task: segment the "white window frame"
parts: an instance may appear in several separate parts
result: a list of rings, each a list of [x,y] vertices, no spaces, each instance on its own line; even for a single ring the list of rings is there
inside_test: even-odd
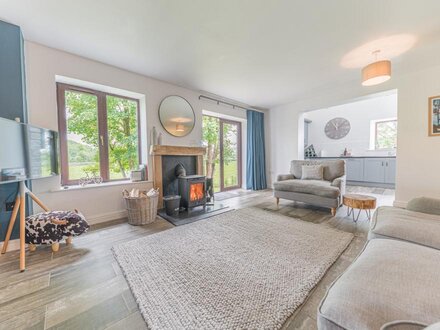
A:
[[[397,148],[385,148],[381,149],[376,148],[376,131],[377,123],[391,121],[397,121],[397,117],[393,117],[389,118],[384,118],[370,121],[370,150],[377,151],[387,151],[394,150]]]

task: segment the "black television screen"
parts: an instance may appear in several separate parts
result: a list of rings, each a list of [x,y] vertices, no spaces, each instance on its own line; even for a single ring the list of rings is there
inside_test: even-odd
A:
[[[0,183],[4,183],[23,180],[44,178],[58,174],[57,138],[57,133],[50,130],[37,127],[27,124],[20,123],[10,120],[0,118]]]

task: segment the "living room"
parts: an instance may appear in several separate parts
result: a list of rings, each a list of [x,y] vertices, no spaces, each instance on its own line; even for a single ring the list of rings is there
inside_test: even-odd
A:
[[[383,1],[327,3],[273,2],[148,2],[22,1],[0,2],[0,135],[3,141],[0,151],[0,328],[11,329],[390,329],[439,329],[440,315],[438,273],[440,269],[440,173],[438,169],[440,138],[440,77],[438,1]]]

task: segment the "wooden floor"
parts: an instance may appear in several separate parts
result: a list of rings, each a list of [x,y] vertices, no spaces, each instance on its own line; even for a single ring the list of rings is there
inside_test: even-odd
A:
[[[10,252],[0,257],[0,329],[145,329],[146,327],[120,269],[112,255],[111,247],[117,244],[172,228],[171,224],[162,219],[158,219],[153,224],[141,227],[130,226],[123,220],[97,227],[75,240],[72,246],[61,245],[59,253],[52,253],[49,247],[39,247],[35,253],[27,252],[27,270],[23,273],[18,273],[18,251]],[[316,329],[316,310],[319,302],[330,284],[352,261],[365,243],[368,226],[368,221],[363,217],[356,225],[346,216],[346,209],[340,207],[336,217],[331,217],[329,210],[297,204],[282,199],[278,209],[275,203],[270,190],[251,194],[243,193],[221,201],[233,208],[241,208],[254,206],[303,220],[355,233],[355,238],[351,244],[330,269],[303,305],[285,324],[285,329]],[[392,190],[355,187],[349,187],[350,192],[368,193],[377,197],[379,205],[390,205],[394,198]]]

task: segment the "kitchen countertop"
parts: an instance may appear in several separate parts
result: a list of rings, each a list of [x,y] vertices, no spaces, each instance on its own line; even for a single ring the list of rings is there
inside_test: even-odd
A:
[[[333,157],[328,156],[324,157],[309,157],[305,159],[339,159],[356,158],[396,158],[396,156],[335,156]]]

